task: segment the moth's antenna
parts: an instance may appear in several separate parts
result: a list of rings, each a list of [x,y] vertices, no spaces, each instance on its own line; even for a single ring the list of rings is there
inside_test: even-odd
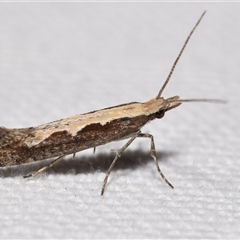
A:
[[[179,99],[176,101],[183,102],[205,102],[220,103],[227,103],[227,102],[226,100],[214,99]]]
[[[167,78],[164,83],[159,92],[156,98],[157,99],[159,99],[161,97],[162,93],[169,81],[180,58],[185,48],[193,33],[199,24],[206,12],[205,10],[194,27],[188,36],[183,46],[174,63]]]

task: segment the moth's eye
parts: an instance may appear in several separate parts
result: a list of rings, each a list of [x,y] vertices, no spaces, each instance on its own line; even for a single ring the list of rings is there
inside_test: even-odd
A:
[[[159,110],[156,114],[156,118],[162,118],[164,116],[165,112],[164,110]]]

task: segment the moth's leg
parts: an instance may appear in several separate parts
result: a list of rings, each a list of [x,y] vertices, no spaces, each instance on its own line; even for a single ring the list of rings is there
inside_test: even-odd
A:
[[[153,159],[154,159],[157,169],[157,170],[164,181],[172,188],[174,188],[173,186],[167,179],[162,172],[157,161],[156,152],[155,148],[154,139],[152,135],[150,134],[142,133],[138,133],[140,134],[136,137],[150,138],[151,139],[151,143],[150,154]]]
[[[130,144],[142,133],[140,131],[138,132],[132,137],[131,138],[122,148],[116,151],[116,155],[107,172],[106,171],[106,175],[104,179],[102,188],[101,193],[102,196],[104,193],[108,178],[117,160]]]
[[[66,155],[62,155],[64,156],[61,156],[52,161],[51,163],[43,167],[38,170],[31,173],[23,177],[25,178],[34,177],[44,171],[48,169],[49,168],[50,168],[56,164],[63,159]]]

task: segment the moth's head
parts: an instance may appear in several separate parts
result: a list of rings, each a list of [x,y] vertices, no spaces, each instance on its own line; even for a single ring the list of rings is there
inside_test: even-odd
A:
[[[175,97],[170,97],[165,99],[162,97],[158,97],[149,101],[148,104],[149,108],[150,106],[153,113],[154,111],[154,117],[159,119],[163,117],[165,113],[166,112],[172,109],[177,107],[183,103],[186,102],[205,102],[222,103],[226,103],[226,101],[217,99],[200,99],[202,98],[196,99],[180,99],[180,97],[178,96],[173,96]]]
[[[157,99],[154,100],[158,101],[161,102],[161,103],[158,110],[156,111],[155,116],[155,117],[159,119],[163,117],[166,111],[170,110],[179,106],[180,104],[181,106],[181,102],[179,101],[180,97],[178,96],[173,96],[175,97],[170,97],[166,99],[165,99],[161,97]]]

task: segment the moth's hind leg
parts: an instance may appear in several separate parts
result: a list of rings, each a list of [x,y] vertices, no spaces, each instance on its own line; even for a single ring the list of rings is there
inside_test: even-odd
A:
[[[39,174],[48,169],[49,168],[53,167],[53,166],[63,159],[66,155],[62,155],[64,156],[61,156],[57,158],[47,165],[43,167],[38,170],[31,173],[22,177],[26,178],[33,177],[34,177]]]

